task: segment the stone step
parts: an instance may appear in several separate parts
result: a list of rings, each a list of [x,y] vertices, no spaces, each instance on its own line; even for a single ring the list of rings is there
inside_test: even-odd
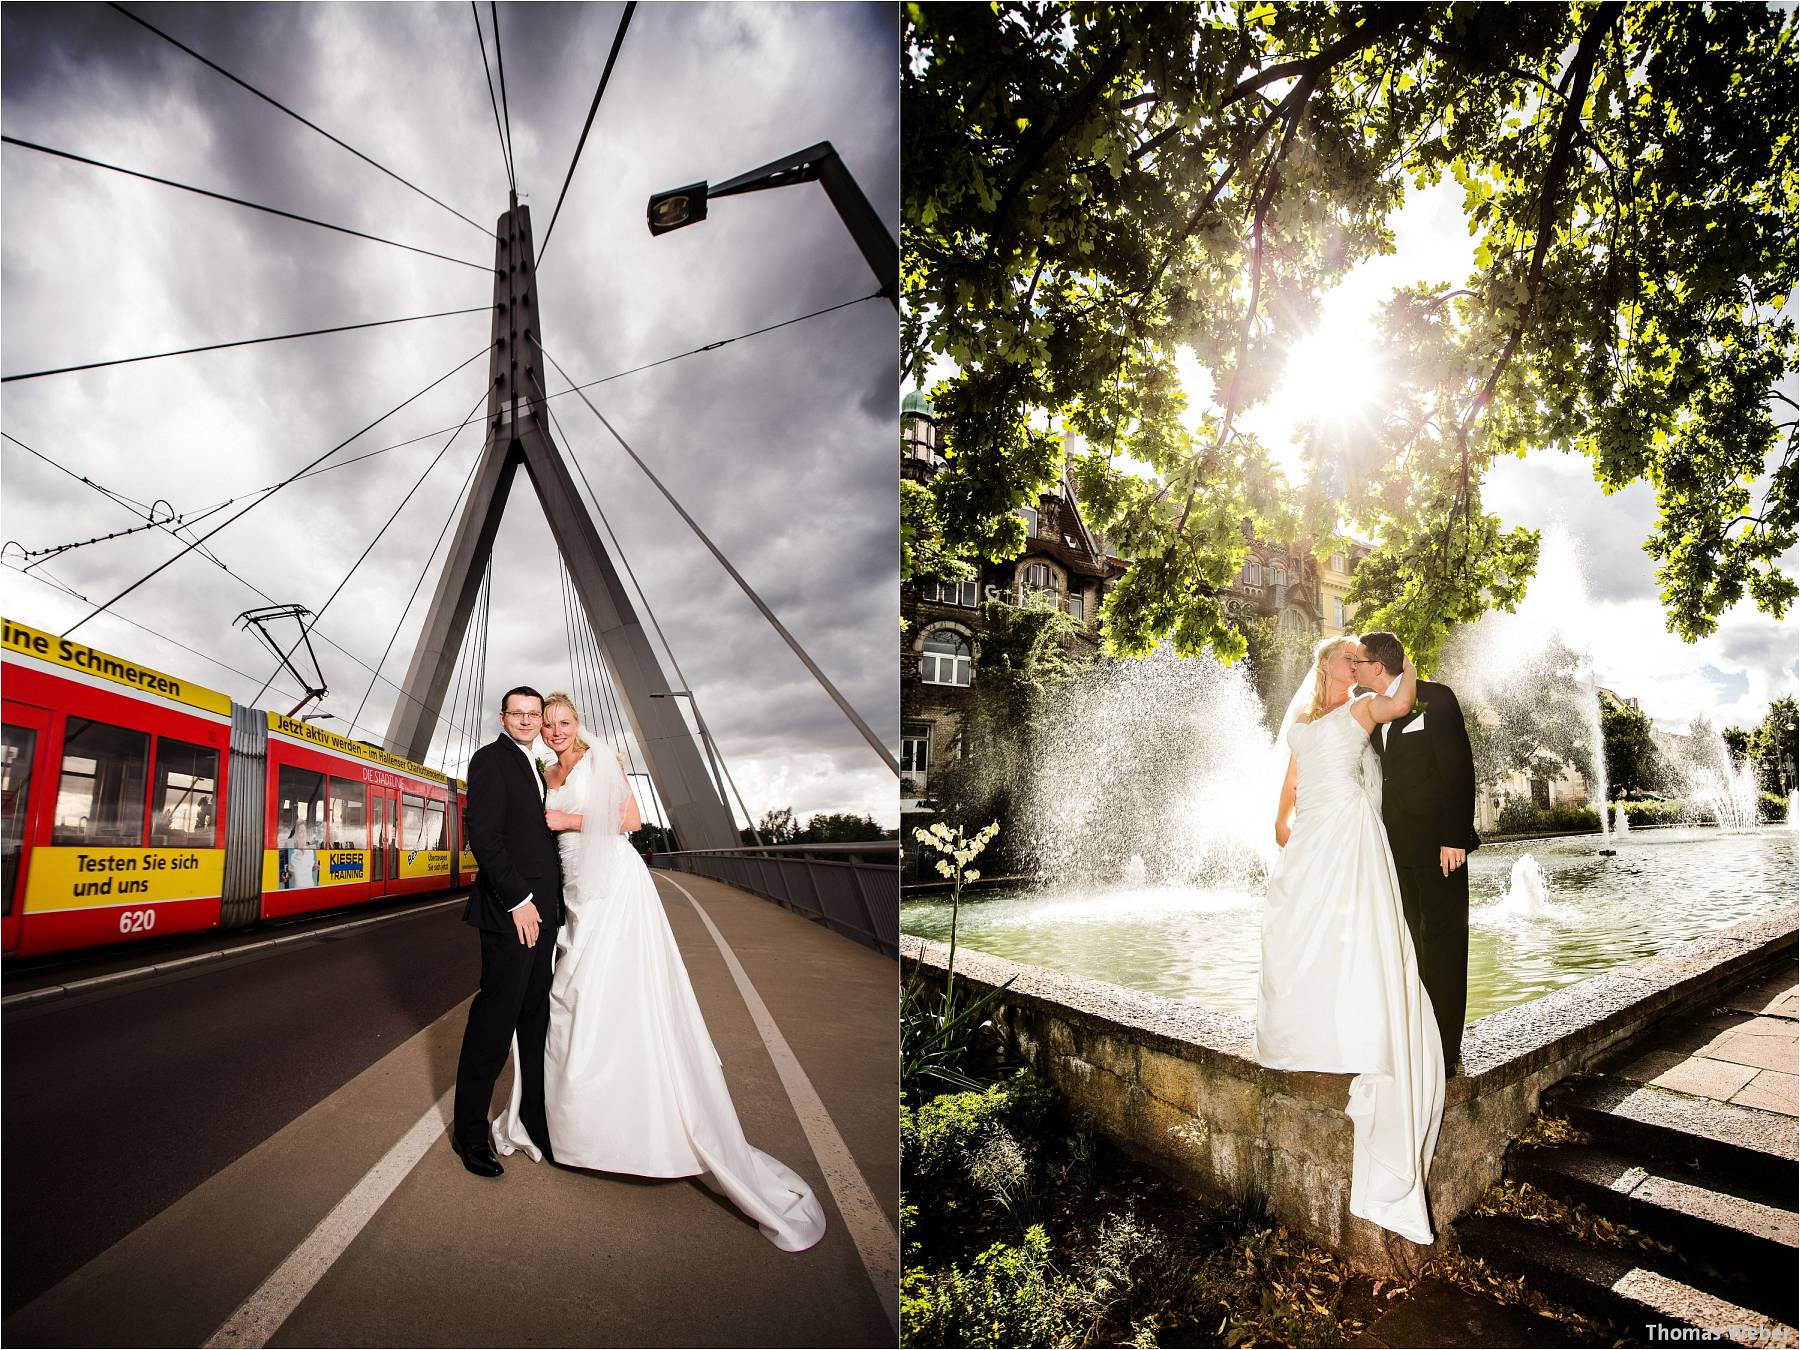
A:
[[[1597,1144],[1619,1148],[1631,1154],[1691,1167],[1778,1194],[1793,1194],[1800,1183],[1800,1137],[1794,1118],[1624,1080],[1592,1077],[1567,1080],[1544,1095],[1544,1107],[1590,1133]]]
[[[1583,1244],[1538,1223],[1508,1215],[1472,1216],[1460,1220],[1454,1228],[1461,1249],[1503,1272],[1524,1277],[1533,1288],[1580,1311],[1618,1323],[1632,1341],[1653,1345],[1661,1343],[1794,1347],[1800,1339],[1793,1326],[1724,1299],[1646,1265],[1633,1252]]]
[[[1507,1159],[1508,1174],[1566,1202],[1578,1204],[1676,1248],[1688,1261],[1701,1263],[1746,1286],[1729,1294],[1771,1316],[1793,1323],[1800,1309],[1793,1277],[1800,1254],[1800,1225],[1790,1194],[1783,1205],[1723,1189],[1711,1177],[1598,1147],[1566,1145],[1512,1150]],[[1726,1295],[1726,1289],[1712,1285],[1714,1292]]]

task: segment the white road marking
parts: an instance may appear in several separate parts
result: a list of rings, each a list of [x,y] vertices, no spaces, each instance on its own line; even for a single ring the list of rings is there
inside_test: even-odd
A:
[[[452,1090],[444,1094],[330,1212],[311,1233],[205,1342],[205,1347],[264,1347],[443,1133],[450,1119]]]
[[[0,998],[1,1009],[82,993],[107,985],[169,972],[197,964],[228,959],[249,952],[306,941],[364,926],[416,915],[466,901],[466,896],[459,895],[435,903],[385,913],[330,926],[258,941],[122,971],[90,977],[64,984],[26,991]]]
[[[656,878],[676,887],[688,899],[716,944],[765,1045],[855,1245],[869,1279],[891,1323],[898,1329],[899,1240],[823,1103],[731,948],[693,894],[667,873],[658,873]]]

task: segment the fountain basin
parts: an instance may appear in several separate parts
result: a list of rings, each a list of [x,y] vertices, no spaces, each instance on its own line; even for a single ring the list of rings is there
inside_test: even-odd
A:
[[[1793,891],[1799,841],[1791,828],[1770,825],[1745,834],[1702,828],[1643,830],[1616,837],[1617,856],[1602,858],[1600,835],[1539,837],[1483,847],[1471,855],[1470,1020],[1511,1007],[1761,912]],[[1245,887],[1123,885],[1112,888],[1001,888],[964,899],[957,933],[961,946],[1229,1013],[1254,1014],[1260,961],[1261,895]],[[949,898],[931,897],[902,905],[902,931],[932,940],[948,937]],[[1535,909],[1505,902],[1513,870],[1528,852],[1543,869],[1544,894]]]
[[[1106,1137],[1203,1195],[1229,1202],[1253,1192],[1264,1196],[1277,1219],[1371,1273],[1398,1273],[1382,1230],[1347,1213],[1352,1141],[1346,1106],[1349,1076],[1263,1069],[1254,1060],[1252,1018],[958,947],[957,980],[979,992],[1013,982],[999,997],[995,1019],[1012,1048]],[[1505,1149],[1535,1113],[1542,1092],[1663,1018],[1696,1010],[1773,964],[1793,961],[1799,934],[1792,904],[1786,905],[1475,1020],[1464,1035],[1465,1072],[1447,1082],[1444,1120],[1428,1184],[1432,1221],[1440,1235],[1500,1177]],[[946,944],[902,935],[902,964],[941,986],[948,952]]]

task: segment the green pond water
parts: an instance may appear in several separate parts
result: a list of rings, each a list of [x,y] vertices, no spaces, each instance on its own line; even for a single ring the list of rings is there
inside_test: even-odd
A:
[[[1471,855],[1469,1021],[1796,900],[1796,831],[1785,824],[1737,834],[1708,828],[1639,831],[1613,841],[1617,856],[1602,856],[1599,836],[1573,836],[1485,846]],[[1021,889],[979,893],[965,898],[958,927],[959,944],[1027,964],[1055,969],[1229,1012],[1254,1014],[1259,973],[1261,898],[1243,889],[1121,885],[1115,889]],[[945,941],[952,917],[948,899],[935,897],[902,905],[901,928],[909,934]],[[1514,863],[1527,852],[1543,867],[1547,896],[1538,907],[1507,896]]]

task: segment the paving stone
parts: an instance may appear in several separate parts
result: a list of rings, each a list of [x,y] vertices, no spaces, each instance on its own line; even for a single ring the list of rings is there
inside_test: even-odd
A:
[[[1710,1058],[1696,1058],[1683,1060],[1650,1079],[1655,1085],[1672,1090],[1723,1102],[1744,1088],[1759,1071],[1756,1067]]]
[[[1793,1074],[1769,1070],[1758,1072],[1748,1085],[1729,1099],[1736,1104],[1778,1113],[1790,1117],[1800,1117],[1800,1079]]]
[[[1583,1126],[1601,1135],[1622,1136],[1633,1147],[1677,1149],[1684,1158],[1709,1155],[1709,1165],[1725,1165],[1762,1179],[1791,1186],[1800,1145],[1793,1122],[1775,1113],[1685,1095],[1652,1086],[1638,1087],[1604,1078],[1574,1081],[1556,1091],[1555,1099]]]
[[[1784,972],[1766,980],[1745,987],[1723,1005],[1732,1009],[1760,1013],[1785,1004],[1789,1017],[1793,1013],[1796,995],[1796,980],[1791,973]]]
[[[1704,1053],[1704,1059],[1781,1072],[1793,1072],[1796,1066],[1794,1043],[1784,1043],[1777,1038],[1752,1036],[1734,1032],[1722,1042],[1707,1049]]]

